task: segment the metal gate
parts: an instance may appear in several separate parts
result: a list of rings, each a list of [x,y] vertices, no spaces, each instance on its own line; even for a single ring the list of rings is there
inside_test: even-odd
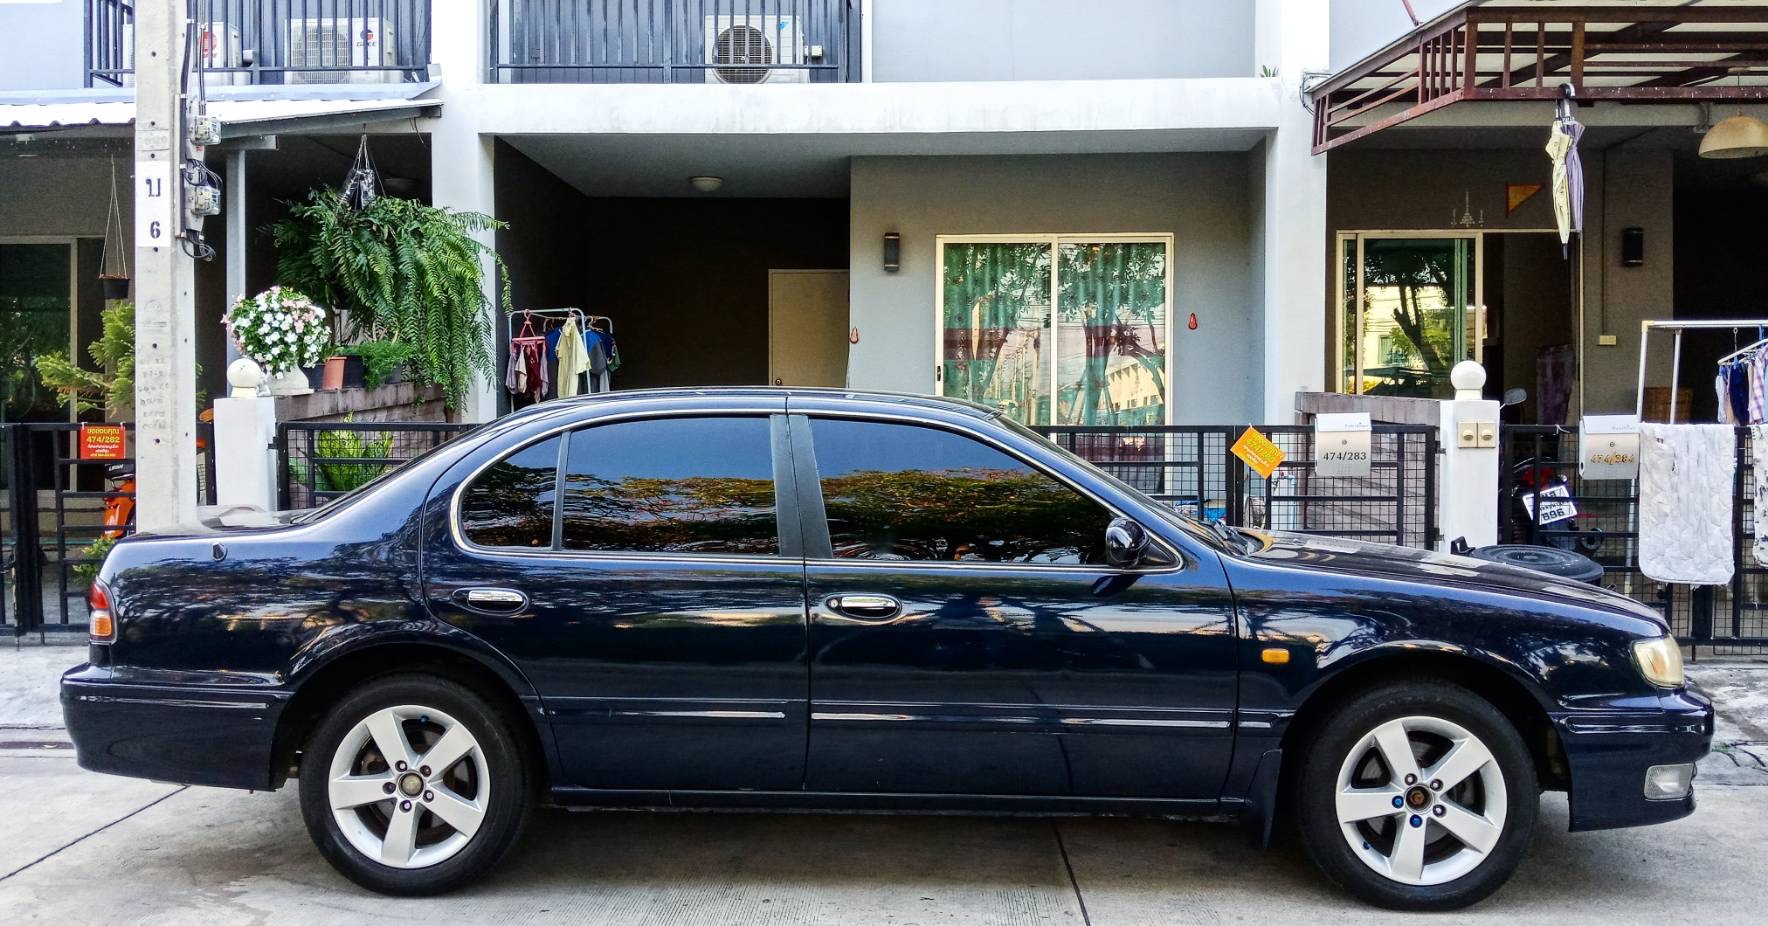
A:
[[[87,621],[86,592],[112,539],[135,531],[132,517],[121,528],[107,528],[103,523],[107,506],[120,503],[133,507],[134,493],[121,488],[134,470],[133,456],[115,460],[80,460],[78,423],[34,423],[0,423],[0,480],[5,481],[4,507],[0,514],[0,634],[84,632]],[[212,424],[198,421],[198,504],[214,503],[214,456]],[[123,424],[130,436],[129,451],[133,450],[133,424]]]
[[[1329,478],[1315,475],[1314,430],[1308,425],[1262,425],[1256,427],[1284,451],[1285,459],[1269,481],[1252,472],[1229,451],[1246,426],[1095,426],[1047,427],[1038,429],[1057,443],[1151,496],[1187,514],[1237,524],[1429,548],[1437,542],[1437,493],[1438,439],[1435,427],[1375,424],[1371,439],[1371,473],[1365,478]]]
[[[279,508],[286,510],[316,507],[355,489],[478,425],[431,421],[406,422],[279,422],[275,441]]]
[[[1734,577],[1729,586],[1695,586],[1661,583],[1646,577],[1638,568],[1637,482],[1629,480],[1582,480],[1578,474],[1578,432],[1554,425],[1506,425],[1501,429],[1500,450],[1499,523],[1501,541],[1559,546],[1585,553],[1604,567],[1603,585],[1663,612],[1673,632],[1686,644],[1712,645],[1719,654],[1758,652],[1768,645],[1768,569],[1756,564],[1751,551],[1755,534],[1754,489],[1755,475],[1749,428],[1738,428],[1732,530]],[[1516,498],[1555,478],[1564,478],[1579,513],[1570,523],[1547,527],[1538,522],[1539,505],[1532,512]]]

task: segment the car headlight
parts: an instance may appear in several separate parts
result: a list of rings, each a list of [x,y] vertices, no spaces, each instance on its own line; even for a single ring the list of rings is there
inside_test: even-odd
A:
[[[1634,641],[1632,645],[1634,659],[1645,678],[1656,686],[1667,688],[1681,687],[1684,683],[1684,672],[1682,655],[1680,647],[1671,635],[1657,638]]]

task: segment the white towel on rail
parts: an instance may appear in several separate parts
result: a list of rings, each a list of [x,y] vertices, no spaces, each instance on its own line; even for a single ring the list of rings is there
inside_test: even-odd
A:
[[[1750,428],[1750,440],[1752,452],[1754,481],[1754,532],[1753,556],[1758,566],[1768,566],[1768,425],[1755,425]]]
[[[1639,562],[1642,573],[1660,582],[1702,585],[1728,584],[1734,574],[1733,513],[1736,466],[1736,432],[1731,426],[1645,423],[1640,424],[1639,528]]]

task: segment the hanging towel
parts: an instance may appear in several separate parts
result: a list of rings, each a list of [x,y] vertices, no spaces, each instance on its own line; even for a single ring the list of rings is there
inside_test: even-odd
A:
[[[527,391],[527,379],[523,352],[519,344],[512,342],[510,346],[510,353],[506,366],[505,387],[508,392],[515,395],[520,395]]]
[[[1639,566],[1647,577],[1662,582],[1704,585],[1728,584],[1733,575],[1733,511],[1736,468],[1736,431],[1730,426],[1645,423],[1640,424],[1639,527]]]
[[[556,382],[556,396],[569,397],[579,394],[582,374],[589,368],[589,360],[585,346],[585,340],[579,328],[576,318],[572,316],[561,328],[556,343],[556,355],[558,366]]]

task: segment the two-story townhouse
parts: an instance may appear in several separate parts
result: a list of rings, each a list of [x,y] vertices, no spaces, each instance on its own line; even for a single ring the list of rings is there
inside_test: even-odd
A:
[[[389,185],[450,207],[488,212],[510,224],[495,236],[519,309],[571,305],[612,319],[623,360],[615,386],[811,382],[963,396],[999,406],[1030,423],[1288,419],[1294,392],[1320,388],[1325,162],[1310,155],[1301,81],[1327,64],[1328,5],[1304,0],[1102,0],[1083,9],[1055,0],[354,0],[200,0],[195,5],[208,99],[230,137],[209,158],[228,179],[228,211],[207,226],[218,257],[198,270],[199,319],[217,320],[228,298],[271,283],[275,256],[259,231],[310,186],[339,184],[363,132]],[[0,3],[0,44],[60,49],[57,56],[6,57],[0,107],[0,252],[62,267],[32,285],[52,291],[68,324],[50,337],[89,341],[115,164],[126,240],[131,85],[128,0],[62,0],[27,7]],[[218,324],[198,350],[213,395],[227,356]],[[488,418],[509,403],[489,381],[468,401],[468,418]]]

